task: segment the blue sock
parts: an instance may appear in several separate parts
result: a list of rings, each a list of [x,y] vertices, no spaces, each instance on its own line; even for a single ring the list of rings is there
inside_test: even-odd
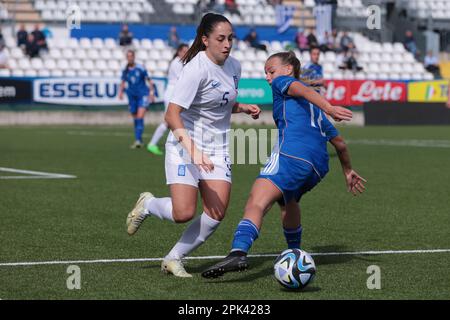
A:
[[[288,245],[289,250],[290,249],[300,249],[301,240],[302,232],[302,226],[297,227],[299,228],[291,229],[283,228],[285,237]]]
[[[134,119],[134,124],[135,140],[142,142],[142,136],[144,129],[144,119],[142,118],[140,119]]]
[[[243,219],[239,223],[235,232],[233,241],[232,246],[232,252],[237,251],[241,251],[247,253],[255,240],[258,239],[259,231],[255,224],[251,221],[247,219]]]

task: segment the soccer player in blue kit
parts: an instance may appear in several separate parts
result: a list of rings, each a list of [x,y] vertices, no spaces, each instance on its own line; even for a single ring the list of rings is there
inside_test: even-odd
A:
[[[341,107],[331,105],[314,90],[300,81],[300,62],[293,52],[283,52],[272,55],[267,61],[265,67],[266,79],[272,87],[273,95],[273,117],[279,132],[279,138],[270,158],[253,185],[245,210],[244,216],[238,225],[234,235],[231,252],[223,260],[204,271],[201,275],[206,278],[213,278],[221,276],[226,272],[241,271],[248,268],[247,254],[254,241],[258,238],[264,215],[276,201],[281,206],[281,219],[288,248],[300,248],[302,229],[299,202],[301,197],[319,183],[328,172],[328,156],[326,144],[328,140],[336,149],[344,174],[348,190],[355,195],[364,191],[364,179],[352,169],[350,158],[345,142],[333,125],[323,114],[322,110],[338,121],[351,119],[352,115],[351,111]]]
[[[323,69],[319,62],[321,52],[318,47],[312,47],[309,52],[310,52],[310,62],[306,64],[302,71],[302,78],[306,78],[309,79],[309,84],[314,87],[319,87],[324,86],[324,80]]]
[[[144,66],[135,62],[135,52],[132,50],[128,50],[126,55],[128,64],[124,70],[123,70],[121,79],[122,81],[119,90],[119,99],[122,100],[124,91],[126,91],[129,102],[129,110],[134,120],[134,125],[135,141],[131,146],[132,149],[141,148],[143,145],[142,137],[144,130],[144,117],[150,101],[154,104],[155,98],[154,86]],[[147,84],[147,80],[149,82],[150,90]],[[124,88],[127,83],[127,89]]]

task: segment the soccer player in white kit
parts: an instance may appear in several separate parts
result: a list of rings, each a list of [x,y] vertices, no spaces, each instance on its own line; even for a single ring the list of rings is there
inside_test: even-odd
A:
[[[216,230],[224,216],[229,202],[231,187],[231,167],[228,146],[228,135],[231,125],[230,121],[231,113],[246,113],[257,119],[260,113],[259,106],[237,103],[238,85],[241,73],[240,62],[229,56],[232,47],[233,33],[232,25],[224,16],[208,12],[203,18],[197,29],[197,34],[193,44],[184,57],[185,65],[177,82],[165,118],[171,131],[167,139],[165,165],[167,183],[170,187],[171,197],[155,198],[149,191],[141,194],[134,208],[127,216],[127,233],[133,236],[147,216],[153,216],[178,223],[184,223],[193,219],[196,213],[198,190],[203,202],[203,213],[195,218],[163,261],[161,267],[164,272],[180,277],[192,277],[184,268],[181,260],[199,246]]]
[[[176,81],[177,81],[180,75],[184,65],[182,59],[187,52],[190,47],[186,44],[180,44],[177,49],[175,54],[170,64],[168,71],[168,82],[164,96],[164,101],[165,111],[167,111],[168,106],[174,90]],[[165,121],[159,125],[155,131],[147,147],[148,151],[156,155],[161,155],[164,153],[158,148],[158,143],[161,138],[165,133],[168,128]]]

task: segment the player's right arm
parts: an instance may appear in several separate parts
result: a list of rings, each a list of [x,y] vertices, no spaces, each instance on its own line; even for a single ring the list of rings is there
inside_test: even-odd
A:
[[[330,140],[330,142],[335,148],[341,164],[345,178],[347,186],[348,192],[352,192],[352,194],[356,196],[358,193],[363,193],[365,189],[364,182],[368,182],[357,173],[357,172],[352,169],[350,157],[347,146],[342,136],[338,135]]]
[[[197,147],[191,138],[184,126],[184,124],[180,115],[185,109],[177,104],[170,102],[165,116],[165,120],[169,127],[172,131],[176,139],[189,154],[194,164],[198,165],[199,167],[207,172],[213,171],[214,165],[210,159],[201,151]]]
[[[289,86],[287,90],[287,95],[294,97],[302,97],[315,105],[328,114],[336,121],[343,121],[341,120],[350,121],[352,118],[352,112],[349,110],[340,106],[333,106],[325,99],[318,93],[310,87],[304,85],[298,81],[293,81]]]

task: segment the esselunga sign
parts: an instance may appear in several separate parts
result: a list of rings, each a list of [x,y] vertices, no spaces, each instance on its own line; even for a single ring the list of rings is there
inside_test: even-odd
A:
[[[87,78],[46,78],[44,79],[35,79],[33,82],[33,101],[41,103],[72,105],[103,105],[107,106],[120,105],[124,105],[128,104],[127,96],[124,93],[124,99],[120,100],[118,96],[121,79]],[[156,102],[162,102],[165,85],[165,80],[161,79],[152,79],[155,85],[156,93]]]

